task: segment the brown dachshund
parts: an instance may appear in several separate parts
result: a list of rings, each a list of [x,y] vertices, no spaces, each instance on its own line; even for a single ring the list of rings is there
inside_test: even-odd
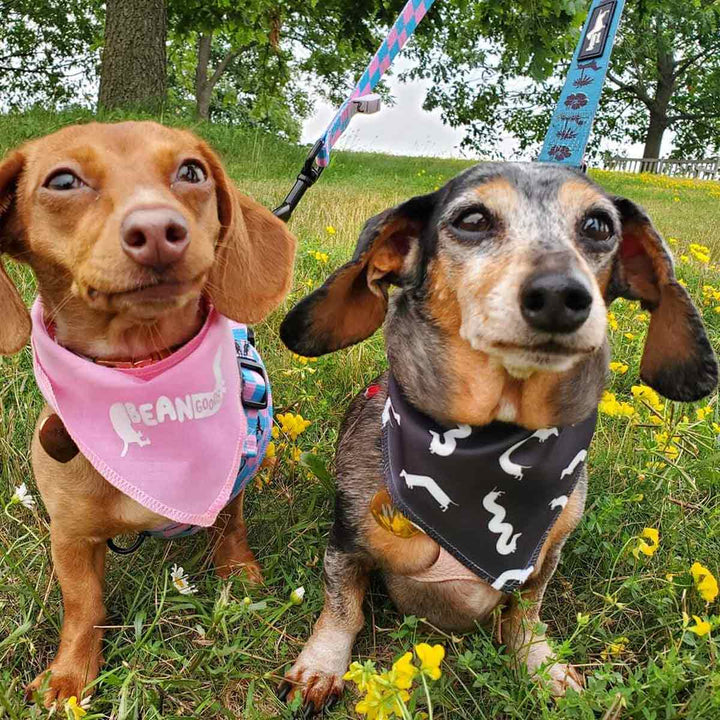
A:
[[[501,637],[532,674],[543,673],[556,694],[581,687],[581,678],[572,667],[558,662],[540,629],[539,612],[544,591],[557,566],[563,544],[582,517],[587,484],[584,459],[609,364],[605,309],[617,296],[639,301],[652,314],[641,367],[641,378],[668,398],[686,401],[702,398],[717,386],[717,365],[699,314],[675,277],[670,252],[644,212],[627,199],[610,196],[584,175],[558,165],[482,164],[465,172],[434,193],[414,198],[371,219],[363,229],[353,258],[288,314],[280,332],[290,350],[313,357],[362,341],[384,324],[389,370],[353,401],[341,428],[336,457],[337,494],[335,519],[324,561],[326,604],[311,636],[281,688],[281,695],[303,694],[305,716],[320,711],[339,697],[354,641],[363,624],[362,606],[370,572],[379,569],[397,608],[449,631],[470,630],[502,605]],[[523,561],[520,546],[533,538]]]
[[[28,264],[35,274],[48,326],[52,325],[56,342],[76,354],[103,364],[131,363],[140,358],[164,357],[194,338],[203,324],[209,303],[226,318],[243,323],[258,322],[283,300],[291,284],[296,239],[267,209],[237,191],[213,151],[193,134],[147,122],[74,126],[20,147],[0,162],[0,252]],[[110,485],[82,454],[77,454],[63,426],[46,406],[38,422],[38,429],[51,416],[43,443],[36,430],[31,451],[35,477],[50,518],[52,557],[65,604],[59,650],[50,666],[28,688],[34,692],[50,673],[45,703],[82,695],[84,687],[96,677],[102,658],[103,582],[106,541],[118,534],[139,532],[157,527],[164,519]],[[256,580],[260,570],[247,543],[240,494],[215,523],[214,563],[221,575],[242,567]],[[20,296],[0,264],[0,354],[21,351],[28,339],[31,320]]]

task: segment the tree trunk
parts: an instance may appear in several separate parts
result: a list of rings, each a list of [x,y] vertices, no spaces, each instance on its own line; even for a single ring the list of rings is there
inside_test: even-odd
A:
[[[214,89],[222,75],[237,56],[239,51],[234,49],[229,50],[210,76],[210,64],[212,45],[212,33],[206,33],[198,36],[198,59],[195,74],[195,97],[196,103],[195,114],[198,119],[209,120],[211,100]]]
[[[195,76],[195,93],[196,103],[195,114],[198,119],[209,120],[209,114],[212,89],[209,85],[208,73],[212,41],[212,33],[200,34],[198,40],[198,57]]]
[[[649,105],[650,113],[650,119],[646,135],[643,156],[644,160],[660,158],[661,146],[664,133],[668,126],[668,114],[671,100],[676,88],[676,80],[675,75],[676,63],[672,49],[666,47],[660,40],[659,24],[658,27],[657,59],[656,64],[658,76],[654,97]],[[643,163],[642,172],[657,172],[657,163]]]
[[[659,115],[651,111],[649,124],[645,138],[645,145],[643,155],[644,160],[660,158],[661,145],[664,133],[666,129],[666,116]],[[654,163],[649,163],[643,162],[641,171],[646,172],[653,172],[656,167]]]
[[[167,85],[166,57],[167,21],[165,0],[106,0],[105,37],[100,81],[99,106],[104,109],[121,108],[131,108],[158,111],[166,101]]]

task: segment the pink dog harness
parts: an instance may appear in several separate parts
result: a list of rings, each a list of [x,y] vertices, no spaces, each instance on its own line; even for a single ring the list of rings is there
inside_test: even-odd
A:
[[[56,343],[45,325],[40,298],[32,307],[32,341],[35,376],[42,393],[88,461],[112,485],[147,508],[175,522],[153,531],[166,537],[184,534],[212,525],[222,509],[238,493],[257,468],[269,441],[272,414],[269,385],[259,356],[248,340],[246,327],[230,321],[211,307],[201,331],[189,342],[163,360],[144,367],[126,369],[102,366],[75,354]]]

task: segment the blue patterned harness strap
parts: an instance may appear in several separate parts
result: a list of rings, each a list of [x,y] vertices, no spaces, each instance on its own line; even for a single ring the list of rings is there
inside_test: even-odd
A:
[[[271,438],[273,409],[270,386],[264,364],[253,344],[247,327],[243,325],[235,325],[232,331],[235,344],[238,367],[242,377],[242,388],[241,403],[247,419],[247,434],[243,450],[241,464],[228,503],[232,501],[244,488],[250,479],[256,474],[264,457]],[[138,548],[146,537],[160,537],[166,539],[173,539],[193,534],[204,529],[200,526],[169,522],[153,530],[141,532],[131,546],[124,548],[115,544],[112,540],[108,541],[109,547],[115,552],[121,554],[129,554]]]
[[[538,160],[542,162],[555,162],[582,168],[585,150],[599,102],[616,34],[624,6],[624,0],[593,0],[579,43],[573,56],[567,78],[554,113]]]

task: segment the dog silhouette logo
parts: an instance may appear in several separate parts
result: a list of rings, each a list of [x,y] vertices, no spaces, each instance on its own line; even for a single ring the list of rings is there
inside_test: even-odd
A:
[[[130,444],[136,444],[142,447],[151,444],[151,441],[135,429],[128,409],[124,403],[119,402],[113,404],[110,408],[109,413],[111,422],[116,433],[124,443],[120,456],[125,457],[128,451]]]
[[[131,402],[114,402],[109,409],[109,416],[113,429],[124,444],[119,457],[125,457],[131,444],[143,447],[151,444],[151,440],[134,426],[141,425],[152,427],[169,421],[174,422],[197,421],[214,415],[220,410],[227,388],[222,372],[222,346],[217,350],[212,367],[214,386],[210,392],[190,393],[172,398],[162,394],[151,401],[136,405]]]

